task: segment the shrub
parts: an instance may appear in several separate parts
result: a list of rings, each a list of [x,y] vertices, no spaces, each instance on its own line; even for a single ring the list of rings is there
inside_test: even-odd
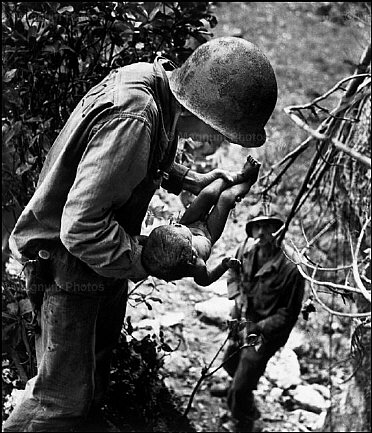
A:
[[[183,2],[179,3],[149,2],[3,2],[3,42],[2,46],[3,80],[2,129],[3,137],[3,187],[2,206],[12,206],[17,200],[23,208],[33,194],[44,159],[54,140],[77,103],[86,92],[114,68],[140,61],[152,62],[157,55],[164,55],[180,65],[198,45],[206,41],[211,34],[208,29],[213,28],[217,22],[216,18],[211,14],[211,2]]]

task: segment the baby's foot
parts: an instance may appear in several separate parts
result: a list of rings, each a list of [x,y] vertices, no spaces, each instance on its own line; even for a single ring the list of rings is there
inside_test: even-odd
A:
[[[259,171],[261,164],[252,157],[249,155],[241,171],[235,175],[234,184],[244,183],[245,182],[249,182],[253,185],[257,180]]]
[[[246,162],[243,167],[240,175],[241,175],[243,181],[247,181],[249,180],[253,182],[253,183],[256,182],[260,168],[261,164],[250,155],[248,155]]]

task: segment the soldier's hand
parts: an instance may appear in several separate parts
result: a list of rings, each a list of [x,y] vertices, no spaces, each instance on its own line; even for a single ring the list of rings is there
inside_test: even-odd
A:
[[[41,310],[41,306],[43,302],[44,292],[44,287],[40,279],[40,270],[38,267],[36,260],[30,260],[23,266],[23,273],[25,277],[25,287],[26,293],[29,299],[31,304],[32,310],[36,315]]]
[[[139,243],[137,244],[144,246],[146,244],[148,237],[149,236],[143,235],[136,235],[132,237],[134,238],[133,239],[137,242]]]
[[[245,333],[246,337],[245,336],[246,343],[250,344],[254,344],[258,339],[262,332],[260,326],[256,323],[249,321],[246,325]]]

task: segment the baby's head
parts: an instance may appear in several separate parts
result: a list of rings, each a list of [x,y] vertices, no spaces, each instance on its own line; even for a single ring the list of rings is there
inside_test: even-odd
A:
[[[149,274],[156,277],[167,281],[179,279],[186,276],[188,268],[193,261],[192,235],[190,231],[185,225],[178,224],[160,226],[154,229],[150,234],[142,251],[142,265]]]

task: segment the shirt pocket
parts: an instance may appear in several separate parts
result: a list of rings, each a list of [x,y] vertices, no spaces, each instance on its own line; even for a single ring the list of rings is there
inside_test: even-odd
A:
[[[255,293],[255,304],[256,308],[262,310],[267,311],[271,310],[277,306],[279,302],[283,288],[282,281],[278,280],[278,273],[265,278],[260,276],[256,284]]]

